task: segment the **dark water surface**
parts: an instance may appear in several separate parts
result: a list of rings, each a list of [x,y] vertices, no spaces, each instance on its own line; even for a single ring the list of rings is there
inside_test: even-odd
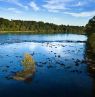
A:
[[[87,43],[83,42],[87,40],[87,37],[83,35],[78,35],[68,34],[70,35],[62,34],[58,34],[54,35],[1,35],[0,38],[0,97],[95,97],[95,91],[94,89],[95,83],[93,78],[89,76],[88,67],[85,61],[86,53],[86,44]],[[12,79],[12,75],[13,76],[15,72],[21,71],[23,68],[21,64],[21,60],[22,60],[25,53],[28,53],[32,55],[36,63],[36,71],[34,77],[26,81],[21,81]],[[80,41],[78,42],[75,41]]]

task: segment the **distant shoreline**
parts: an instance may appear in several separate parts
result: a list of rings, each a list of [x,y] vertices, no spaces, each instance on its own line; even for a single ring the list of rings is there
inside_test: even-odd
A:
[[[2,33],[6,32],[4,33],[11,32],[31,32],[31,33],[36,31],[0,31],[0,33],[4,32]]]
[[[0,34],[41,34],[43,33],[39,33],[34,31],[0,31]]]
[[[60,24],[62,25],[58,25],[51,23],[45,23],[41,21],[37,22],[38,21],[30,21],[16,20],[10,20],[2,18],[0,18],[0,24],[1,22],[0,27],[0,34],[8,34],[6,33],[11,34],[56,34],[63,33],[61,34],[65,33],[69,33],[68,32],[72,34],[73,33],[79,34],[83,34],[85,33],[84,31],[85,27],[84,26],[80,26],[66,25]]]
[[[85,35],[85,33],[81,33],[71,32],[52,32],[54,33],[46,32],[41,32],[29,31],[0,31],[0,35],[3,34],[35,34],[33,35],[38,34],[72,34]]]

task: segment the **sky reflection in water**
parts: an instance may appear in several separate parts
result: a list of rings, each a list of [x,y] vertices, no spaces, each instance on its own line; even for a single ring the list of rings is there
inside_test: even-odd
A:
[[[38,35],[34,36],[30,35],[28,38],[28,35],[21,35],[12,36],[2,35],[0,39],[0,40],[4,40],[1,42],[3,43],[0,47],[0,87],[1,85],[0,92],[0,96],[5,97],[15,97],[19,96],[28,97],[74,97],[92,97],[92,88],[93,81],[88,74],[87,68],[87,64],[83,62],[85,60],[85,56],[86,44],[84,43],[74,43],[62,42],[64,40],[73,40],[73,38],[76,42],[77,40],[81,41],[85,41],[87,39],[86,36],[77,35],[71,36],[73,35],[53,35],[45,36]],[[11,79],[15,72],[21,71],[23,68],[21,64],[21,61],[23,58],[24,53],[28,53],[32,55],[36,63],[36,72],[32,79],[30,83],[22,81],[19,81]],[[20,43],[17,43],[16,39],[20,40]],[[10,44],[8,44],[8,39],[9,41],[10,39]],[[36,42],[33,42],[35,38]],[[4,42],[5,40],[6,38],[6,42]],[[61,38],[61,42],[59,42]],[[74,37],[78,36],[77,37],[77,38]],[[13,40],[14,38],[14,42],[12,40]]]

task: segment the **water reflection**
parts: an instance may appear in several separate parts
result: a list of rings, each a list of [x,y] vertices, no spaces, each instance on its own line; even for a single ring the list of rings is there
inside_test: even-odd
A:
[[[0,67],[5,66],[3,67],[7,67],[7,71],[1,72],[3,71],[0,71],[1,75],[0,74],[0,78],[1,76],[6,78],[6,76],[15,75],[15,79],[17,78],[17,80],[13,80],[14,79],[8,80],[0,80],[1,86],[0,95],[4,95],[2,97],[6,96],[5,92],[9,91],[8,92],[8,96],[10,97],[14,95],[14,97],[20,96],[27,97],[31,97],[31,95],[34,97],[82,97],[93,97],[92,94],[92,87],[94,92],[94,80],[88,75],[87,66],[86,55],[87,45],[83,42],[78,43],[76,42],[71,42],[63,41],[64,39],[68,39],[72,40],[73,39],[69,37],[73,35],[63,35],[46,36],[42,36],[42,40],[43,42],[39,42],[40,41],[41,41],[41,36],[36,36],[38,40],[38,42],[33,42],[29,42],[28,39],[33,40],[30,35],[28,38],[26,34],[26,36],[18,36],[18,39],[20,39],[20,43],[14,42],[10,44],[6,44],[0,45],[0,63],[1,61]],[[32,72],[32,70],[35,71],[35,69],[30,69],[31,68],[31,60],[30,55],[31,55],[33,60],[35,61],[35,65],[32,66],[35,68],[36,65],[36,71],[34,77],[31,76]],[[73,36],[73,37],[77,42],[77,38],[81,40],[82,41],[86,40],[85,36],[80,36],[75,35],[75,37]],[[21,64],[22,59],[25,52],[30,53],[29,57],[30,61],[26,59],[28,58],[26,57],[23,58],[25,59],[22,63],[24,64]],[[16,81],[18,80],[25,80],[25,82],[33,82],[29,84],[23,83],[23,81]],[[15,40],[15,36],[11,36],[13,40],[14,38]],[[30,63],[26,65],[27,61]],[[45,40],[46,38],[47,36],[47,40]],[[83,39],[80,37],[84,37]],[[61,41],[58,40],[62,39],[61,40]],[[28,54],[24,55],[27,56],[27,55]],[[22,40],[24,39],[25,41]],[[21,92],[16,92],[19,91]]]
[[[95,97],[95,34],[91,34],[93,35],[89,35],[87,40],[86,49],[86,55],[87,67],[89,75],[92,79],[92,97]]]
[[[91,35],[88,37],[88,38],[86,46],[87,46],[86,49],[86,58],[88,66],[88,70],[91,76],[95,77],[95,50],[94,52],[95,48],[95,44],[94,46],[95,42],[95,34]]]
[[[14,43],[29,42],[59,42],[57,41],[61,42],[65,41],[63,42],[68,41],[81,41],[79,42],[84,41],[88,40],[87,39],[87,37],[83,35],[69,34],[51,34],[53,35],[49,34],[44,34],[46,35],[0,35],[0,44],[10,43]]]

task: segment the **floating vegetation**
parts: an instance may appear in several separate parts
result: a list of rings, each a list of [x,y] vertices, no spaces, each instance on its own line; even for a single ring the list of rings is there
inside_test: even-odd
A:
[[[24,55],[24,58],[22,62],[21,61],[23,68],[24,66],[24,70],[21,71],[16,73],[16,74],[13,78],[17,80],[26,80],[31,77],[32,77],[35,72],[35,63],[31,55],[27,53]]]
[[[35,63],[31,55],[27,53],[24,55],[24,60],[22,61],[22,65],[23,65],[25,70],[27,69],[31,69],[30,68],[34,71],[35,67]]]

